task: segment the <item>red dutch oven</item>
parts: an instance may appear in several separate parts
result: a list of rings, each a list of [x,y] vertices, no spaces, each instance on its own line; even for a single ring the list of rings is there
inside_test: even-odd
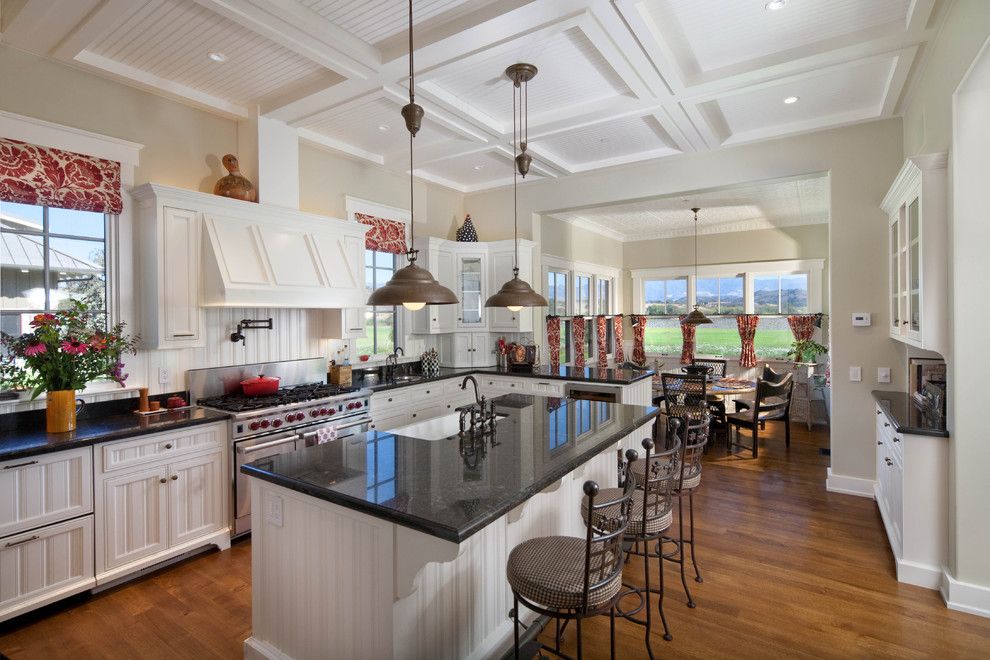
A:
[[[249,397],[262,396],[273,394],[279,389],[280,378],[276,377],[268,377],[260,374],[259,376],[241,381],[240,383],[244,395]]]

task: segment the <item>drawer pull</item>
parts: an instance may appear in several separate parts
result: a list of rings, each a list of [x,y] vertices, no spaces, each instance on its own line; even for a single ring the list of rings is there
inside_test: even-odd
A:
[[[9,542],[4,545],[5,548],[9,548],[27,543],[31,541],[38,540],[40,537],[37,535],[31,535],[33,536],[14,542]]]
[[[168,443],[164,445],[164,448],[168,450],[168,449],[172,449],[173,447],[172,443]]]
[[[16,464],[7,465],[2,468],[5,470],[28,466],[39,463],[36,459],[31,461],[28,461]]]
[[[897,443],[901,441],[901,438],[894,436],[893,439],[894,442]]]
[[[167,483],[167,479],[163,477],[159,479],[161,484],[165,484]]]
[[[174,481],[178,480],[179,476],[177,474],[173,474],[171,477],[171,480]]]
[[[885,461],[886,465],[890,466],[894,465],[893,464],[892,460],[888,457],[885,457]]]
[[[886,422],[885,421],[884,426],[885,428],[890,426],[890,424]]]
[[[173,337],[179,338],[183,338],[196,337],[195,333],[173,333]]]

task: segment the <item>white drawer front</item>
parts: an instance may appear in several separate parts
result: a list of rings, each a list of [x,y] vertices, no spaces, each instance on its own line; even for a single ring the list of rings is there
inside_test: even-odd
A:
[[[399,388],[401,389],[389,390],[377,393],[372,396],[370,402],[373,411],[387,409],[391,407],[399,407],[404,406],[410,403],[411,399],[409,395],[412,388]]]
[[[0,543],[0,621],[74,592],[90,587],[94,584],[93,539],[93,515],[83,517],[5,538]]]
[[[176,432],[158,434],[102,445],[102,471],[108,472],[195,452],[220,449],[225,436],[223,432],[223,424],[206,425],[190,427]]]
[[[557,397],[562,396],[564,388],[563,383],[559,381],[541,381],[533,380],[530,384],[530,392],[536,395]]]
[[[92,512],[93,508],[92,495],[92,447],[86,447],[5,462],[0,465],[0,537]]]
[[[425,385],[409,388],[409,402],[414,403],[434,400],[438,400],[442,397],[443,389],[443,382],[436,382]]]

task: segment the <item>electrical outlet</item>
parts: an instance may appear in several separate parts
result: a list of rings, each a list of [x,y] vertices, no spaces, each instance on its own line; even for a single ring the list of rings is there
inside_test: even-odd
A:
[[[264,508],[265,520],[268,524],[279,527],[283,527],[283,501],[282,497],[276,495],[266,494],[264,500]]]
[[[891,375],[890,368],[886,367],[877,367],[877,383],[891,383]]]
[[[163,367],[158,369],[158,383],[161,385],[168,385],[171,379],[170,370]]]
[[[849,380],[854,382],[858,382],[862,380],[862,372],[861,367],[857,366],[849,366]]]

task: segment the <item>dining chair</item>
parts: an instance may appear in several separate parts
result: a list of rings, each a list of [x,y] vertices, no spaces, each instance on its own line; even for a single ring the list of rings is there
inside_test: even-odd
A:
[[[692,365],[710,367],[709,378],[710,380],[714,380],[725,377],[726,375],[727,360],[711,358],[692,359]]]
[[[727,415],[727,421],[734,428],[735,442],[731,437],[727,451],[731,452],[733,447],[748,448],[739,443],[739,430],[744,427],[752,430],[752,442],[751,451],[754,458],[758,457],[759,432],[764,422],[773,420],[782,421],[785,427],[785,446],[790,447],[790,431],[789,418],[791,399],[793,388],[793,374],[786,374],[778,384],[761,379],[757,383],[756,394],[752,407]]]
[[[711,430],[716,438],[722,438],[728,443],[729,427],[726,418],[726,404],[723,396],[709,392],[707,396],[708,403],[712,418]],[[711,370],[708,372],[709,382],[713,382],[726,377],[727,373],[727,360],[712,358],[697,358],[692,361],[692,366],[707,367]]]
[[[788,375],[787,372],[778,372],[771,368],[769,364],[765,362],[763,370],[762,379],[772,383],[779,383]],[[736,398],[733,402],[735,406],[735,412],[751,409],[754,401],[753,397],[748,396],[746,397]],[[760,426],[761,431],[765,429],[765,421],[761,421]]]
[[[683,374],[662,372],[661,377],[663,394],[664,411],[667,417],[668,433],[670,420],[674,418],[686,418],[696,421],[710,418],[707,396],[707,389],[708,379],[706,374]]]

